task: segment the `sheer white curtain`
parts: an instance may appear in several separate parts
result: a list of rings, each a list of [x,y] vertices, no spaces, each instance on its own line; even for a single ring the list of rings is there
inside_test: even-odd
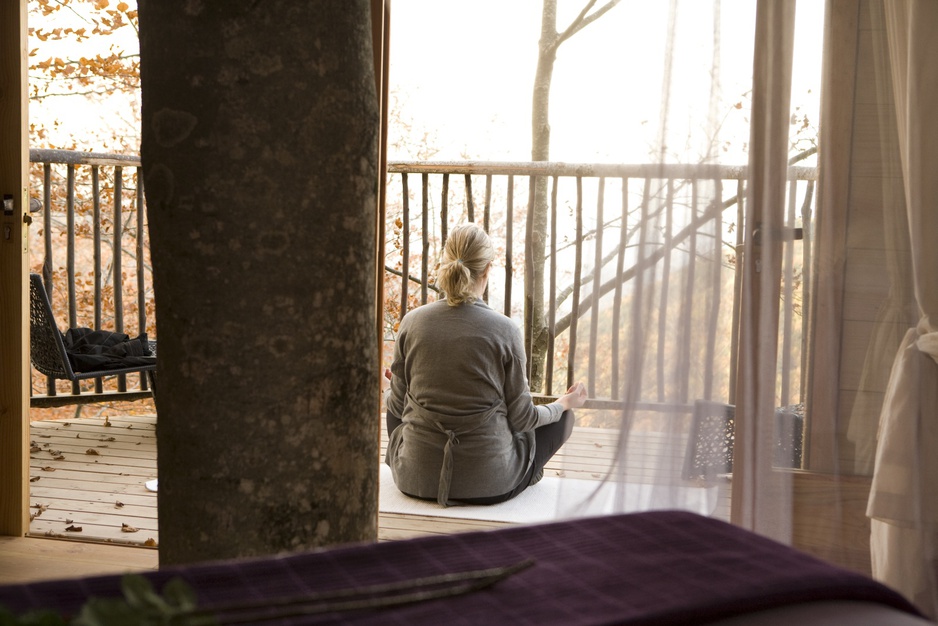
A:
[[[788,166],[791,119],[792,60],[794,51],[795,2],[726,3],[671,2],[659,56],[649,49],[649,63],[661,61],[662,90],[657,149],[652,151],[661,173],[651,175],[636,202],[630,248],[636,272],[630,284],[625,339],[622,433],[614,476],[623,491],[618,500],[627,506],[626,484],[655,484],[654,506],[686,508],[694,489],[702,489],[711,513],[789,543],[792,538],[790,473],[772,470],[778,459],[778,412],[786,404],[800,404],[802,394],[779,390],[778,370],[793,366],[779,355],[779,325],[784,286],[792,283],[792,270],[782,279],[786,250],[794,245],[795,222],[787,208],[811,195],[804,184],[791,185]],[[726,39],[744,37],[746,84],[732,83],[731,66],[740,66],[740,57],[726,58]],[[687,164],[688,180],[674,181],[669,165]],[[743,165],[736,177],[720,166]]]
[[[880,94],[894,103],[905,202],[894,209],[907,215],[911,247],[911,276],[919,312],[918,324],[907,331],[895,356],[883,404],[868,513],[872,520],[872,562],[874,575],[900,590],[933,617],[938,617],[936,582],[938,575],[938,371],[938,247],[933,240],[938,233],[938,101],[938,2],[910,0],[890,0],[885,3],[885,32],[893,92]]]
[[[720,52],[724,2],[708,3],[709,19],[701,20],[701,3],[672,1],[661,54],[663,90],[657,154],[662,174],[635,194],[636,219],[629,248],[634,268],[624,338],[622,431],[613,479],[620,489],[619,503],[627,502],[626,484],[655,485],[654,505],[686,508],[687,489],[700,488],[718,496],[711,514],[874,576],[901,591],[932,616],[938,615],[935,598],[938,521],[938,247],[931,239],[938,234],[938,3],[931,0],[828,0],[825,19],[824,73],[816,203],[812,175],[791,168],[793,120],[792,79],[798,46],[797,15],[807,2],[759,0],[748,30],[733,35],[751,38],[747,155],[748,166],[735,182],[699,166],[682,192],[666,186],[665,164],[719,165],[727,119],[713,97],[725,88]],[[704,426],[701,400],[728,408],[717,416],[732,432],[717,444],[731,447],[732,466],[687,473],[691,451]],[[682,44],[692,29],[710,33],[709,54]],[[913,285],[919,323],[904,334],[895,330],[909,317],[909,287]],[[688,97],[683,71],[707,75],[706,85]],[[699,124],[688,132],[682,98],[696,100]],[[798,309],[804,325],[791,324],[791,309]],[[891,174],[897,175],[897,190],[888,187]],[[803,302],[793,300],[798,289],[804,289]],[[713,346],[729,346],[728,357]]]
[[[781,429],[800,443],[780,447],[780,423],[788,405],[802,405],[803,395],[788,379],[800,377],[800,355],[779,354],[782,306],[792,308],[793,256],[799,205],[812,206],[812,183],[789,174],[792,67],[796,2],[673,2],[668,6],[660,37],[639,63],[660,64],[661,100],[652,157],[657,160],[642,188],[631,193],[627,248],[633,278],[626,285],[621,392],[623,403],[621,435],[614,473],[621,508],[630,509],[629,488],[638,483],[655,492],[648,500],[653,506],[700,509],[789,543],[793,539],[791,473],[772,468],[800,463],[802,427],[786,423]],[[686,166],[677,176],[674,165]],[[748,44],[729,49],[741,40]]]
[[[644,76],[656,70],[661,83],[636,86],[635,99],[660,97],[659,118],[641,121],[641,131],[623,140],[635,142],[647,136],[652,164],[644,181],[630,180],[621,229],[624,273],[632,277],[623,282],[620,379],[618,386],[623,408],[618,455],[610,476],[618,508],[629,511],[644,508],[682,508],[729,518],[729,483],[716,476],[732,457],[722,422],[714,424],[701,465],[687,464],[695,453],[688,448],[695,407],[703,401],[717,423],[735,409],[733,366],[728,356],[736,342],[731,337],[739,314],[733,305],[738,288],[736,265],[742,261],[735,245],[747,199],[748,184],[719,167],[742,165],[749,137],[746,111],[749,107],[751,59],[746,61],[742,83],[734,73],[740,66],[728,39],[751,56],[754,15],[749,2],[730,3],[744,14],[725,13],[721,2],[674,2],[656,5],[661,14],[643,30],[647,56],[623,64],[642,63]],[[782,177],[785,173],[788,116],[784,118],[786,137],[782,142]],[[744,45],[739,45],[739,29],[749,34]],[[636,503],[637,484],[643,494]],[[642,15],[653,13],[646,4]]]

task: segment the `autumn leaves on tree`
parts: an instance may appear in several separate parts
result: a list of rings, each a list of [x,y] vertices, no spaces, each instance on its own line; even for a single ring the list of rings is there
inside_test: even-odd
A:
[[[139,149],[139,131],[133,130],[128,138],[128,129],[139,127],[139,107],[125,104],[139,102],[140,75],[137,36],[137,10],[125,2],[113,4],[106,0],[29,0],[29,106],[39,114],[31,114],[30,145],[35,148],[88,149],[86,137],[73,136],[65,116],[81,98],[106,106],[110,98],[119,103],[111,119],[122,123],[102,126],[99,131],[106,134],[109,126],[113,129],[109,136],[99,135],[112,152],[136,153]]]

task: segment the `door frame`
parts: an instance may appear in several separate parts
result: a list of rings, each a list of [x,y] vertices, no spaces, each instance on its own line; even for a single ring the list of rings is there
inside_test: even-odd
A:
[[[3,201],[0,223],[0,535],[23,536],[28,528],[28,472],[29,405],[28,310],[25,285],[28,262],[28,166],[27,0],[0,0],[0,191]]]

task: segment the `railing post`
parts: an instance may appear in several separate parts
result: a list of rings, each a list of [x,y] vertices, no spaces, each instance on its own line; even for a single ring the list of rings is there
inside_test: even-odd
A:
[[[600,313],[601,287],[601,274],[603,250],[604,212],[604,200],[605,178],[601,176],[598,180],[596,216],[596,228],[594,258],[592,294],[592,304],[590,316],[590,338],[587,383],[589,397],[596,397],[596,370],[598,335],[598,326]]]
[[[402,232],[402,271],[401,286],[400,317],[403,318],[407,311],[408,307],[409,273],[410,245],[410,220],[408,178],[407,173],[402,173],[402,224],[401,228]]]
[[[549,231],[550,253],[550,260],[548,273],[549,277],[548,314],[548,346],[546,354],[545,373],[545,383],[544,394],[553,395],[553,372],[555,351],[556,329],[557,283],[557,272],[558,268],[557,257],[558,245],[557,247],[558,235],[557,212],[558,176],[551,177],[550,219]]]
[[[511,316],[512,285],[513,271],[512,257],[513,255],[513,222],[514,190],[514,175],[508,174],[506,214],[505,260],[504,258],[505,269],[504,300],[503,309],[506,316]]]
[[[576,176],[575,239],[575,250],[574,273],[572,281],[573,287],[571,319],[568,330],[569,342],[567,365],[567,377],[565,389],[570,387],[574,382],[575,357],[577,346],[577,332],[579,315],[580,287],[582,275],[583,209],[583,199],[582,176]]]
[[[429,255],[429,174],[425,172],[422,176],[422,230],[421,281],[421,304],[426,304],[428,301],[428,277]]]
[[[612,400],[620,400],[619,350],[622,309],[623,275],[626,251],[628,240],[628,209],[629,205],[628,190],[628,177],[621,177],[621,208],[619,234],[619,240],[616,258],[616,283],[614,297],[611,349],[612,360],[611,369],[611,386],[610,395]]]
[[[527,213],[525,223],[524,266],[524,285],[533,285],[535,268],[532,251],[534,234],[534,218],[536,203],[536,188],[537,178],[533,175],[529,175],[529,181]],[[533,371],[534,351],[535,308],[533,300],[533,294],[526,289],[524,295],[523,311],[525,312],[523,326],[523,335],[525,343],[527,376],[530,383],[536,379]]]

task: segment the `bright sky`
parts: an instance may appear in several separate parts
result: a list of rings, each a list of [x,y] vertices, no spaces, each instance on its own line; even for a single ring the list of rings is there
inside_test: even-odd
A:
[[[540,28],[541,0],[474,0],[467,2],[428,0],[394,0],[392,7],[390,87],[401,95],[402,120],[430,133],[441,150],[434,159],[530,160],[531,97]],[[552,160],[575,162],[646,162],[650,146],[657,143],[662,97],[662,76],[669,3],[658,0],[623,0],[616,8],[560,46],[554,73],[551,98]],[[672,147],[681,147],[690,134],[693,152],[702,153],[710,93],[710,71],[713,65],[713,4],[696,0],[677,0],[675,69],[668,116]],[[715,118],[728,117],[720,140],[730,142],[722,158],[724,163],[745,163],[744,143],[748,140],[748,99],[744,96],[750,89],[753,29],[756,2],[749,0],[721,0],[720,101],[714,107]],[[817,0],[799,1],[793,102],[816,123],[824,3]],[[584,0],[559,0],[558,28],[564,28],[584,4]],[[405,150],[388,158],[415,158]],[[742,110],[732,107],[742,101]]]
[[[112,135],[121,136],[128,145],[134,147],[139,144],[139,128],[134,109],[139,109],[139,98],[125,93],[118,93],[99,99],[65,96],[51,96],[38,101],[29,101],[29,121],[45,124],[50,142],[59,148],[66,145],[71,135],[80,143],[75,149],[98,152],[121,151],[121,146],[115,144]],[[67,60],[83,56],[91,58],[98,54],[106,56],[114,52],[139,54],[139,44],[134,29],[126,27],[109,36],[90,36],[79,44],[70,39],[62,41],[29,39],[28,47],[37,52],[30,62],[58,57]],[[29,26],[41,27],[49,31],[57,27],[85,28],[90,32],[94,25],[81,10],[68,7],[49,16],[29,15]],[[70,80],[62,79],[50,88],[53,93],[67,93]],[[73,83],[72,90],[79,92],[85,91],[83,87]],[[30,81],[37,80],[38,72],[30,75]]]
[[[414,143],[426,132],[438,159],[530,160],[531,96],[540,28],[541,0],[394,0],[391,5],[391,86],[399,100],[400,119],[412,125],[410,145],[394,151],[395,126],[391,128],[391,159],[418,158]],[[650,145],[657,145],[662,98],[662,74],[669,3],[662,0],[624,0],[614,9],[561,46],[554,71],[551,102],[552,160],[572,162],[647,162]],[[700,0],[672,0],[677,7],[675,73],[668,112],[672,148],[683,148],[689,135],[695,156],[706,150],[713,47],[713,3]],[[714,105],[714,118],[726,119],[719,138],[726,149],[721,162],[735,164],[746,162],[748,108],[755,4],[754,0],[719,0],[721,13],[719,102]],[[796,50],[793,106],[806,113],[816,127],[824,2],[820,0],[799,0],[797,10]],[[109,134],[101,128],[117,125],[133,144],[138,131],[129,109],[138,103],[107,107],[70,98],[51,98],[30,108],[31,119],[68,115],[67,131],[83,128],[81,136],[99,144]],[[566,27],[586,0],[558,0],[558,28]],[[102,53],[114,42],[131,51],[137,42],[121,42],[101,40]],[[69,56],[45,46],[42,54]],[[95,145],[86,149],[103,150],[111,146]],[[81,54],[93,54],[86,46]]]

